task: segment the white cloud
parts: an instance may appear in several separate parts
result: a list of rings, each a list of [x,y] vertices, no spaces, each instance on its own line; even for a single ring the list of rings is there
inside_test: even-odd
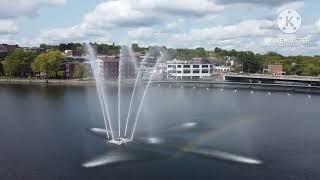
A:
[[[162,0],[120,0],[116,1],[108,1],[101,3],[91,12],[86,15],[83,21],[83,24],[86,24],[90,27],[129,27],[150,26],[156,24],[162,24],[164,19],[168,17],[181,16],[187,17],[194,16],[198,16],[200,17],[223,10],[223,6],[214,4],[212,1],[206,0],[186,0],[182,1]]]
[[[132,7],[130,3],[125,0],[120,0],[118,1],[110,1],[104,2],[100,4],[91,12],[85,15],[85,17],[83,21],[83,24],[85,24],[89,27],[103,27],[108,28],[116,26],[122,26],[120,27],[126,26],[130,27],[147,25],[147,24],[152,23],[153,18],[157,18],[156,17],[152,17],[152,15],[142,11],[137,10]]]
[[[258,0],[232,0],[228,1],[222,0],[104,0],[98,4],[95,8],[85,14],[81,22],[75,25],[60,28],[48,29],[42,29],[37,37],[34,37],[31,41],[26,38],[18,41],[24,43],[32,43],[36,45],[40,43],[56,43],[76,41],[77,42],[84,42],[91,41],[125,43],[138,42],[145,46],[152,45],[164,45],[170,47],[180,47],[191,48],[200,46],[209,49],[215,48],[216,46],[229,49],[248,50],[259,52],[270,50],[278,51],[286,51],[286,48],[278,49],[265,43],[265,38],[281,35],[274,21],[269,19],[276,19],[277,13],[285,9],[290,9],[299,10],[304,7],[304,1],[286,0],[272,0],[268,1]],[[5,0],[5,6],[0,6],[0,17],[32,16],[39,8],[44,6],[64,4],[66,0]],[[314,32],[316,28],[320,34],[320,18],[317,22],[298,32]],[[14,29],[14,25],[0,27],[0,35],[2,27],[4,33],[17,32],[17,27],[13,31],[7,29]],[[247,9],[258,9],[253,12]],[[248,15],[248,11],[252,12],[252,16]],[[20,4],[16,7],[12,7],[16,4]],[[10,7],[13,11],[7,11]],[[244,18],[250,19],[252,20],[244,20]]]
[[[32,16],[36,15],[38,10],[41,6],[60,5],[66,3],[66,0],[1,0],[0,7],[0,29],[1,41],[9,43],[10,42],[16,42],[16,40],[13,40],[12,34],[13,34],[17,33],[18,29],[18,27],[16,23],[16,18],[23,16]]]
[[[213,49],[217,46],[228,49],[237,48],[243,50],[253,50],[262,51],[265,45],[264,42],[264,38],[271,35],[275,33],[275,22],[267,20],[250,20],[246,21],[243,21],[233,25],[229,25],[221,26],[223,25],[208,27],[191,29],[189,32],[175,32],[163,33],[159,30],[155,28],[139,28],[128,32],[128,38],[135,42],[138,42],[142,44],[148,44],[149,41],[151,43],[149,44],[166,45],[170,47],[174,47],[191,48],[200,46],[209,49]]]
[[[2,20],[0,18],[0,35],[3,34],[1,35],[6,34],[12,34],[17,32],[18,28],[16,24],[13,20],[6,20],[8,19]]]
[[[283,4],[298,1],[296,0],[215,0],[218,2],[216,3],[227,4],[254,4],[258,5],[273,6],[279,6]]]
[[[150,11],[166,13],[178,15],[189,16],[202,16],[206,15],[210,13],[215,13],[223,10],[225,6],[219,5],[213,2],[215,1],[207,0],[185,0],[181,1],[177,0],[173,1],[174,0],[137,0],[135,1],[130,1],[133,8],[146,11]]]
[[[318,33],[320,34],[320,18],[316,21],[315,26],[315,28]]]
[[[79,38],[85,38],[83,37],[102,35],[115,28],[134,28],[158,26],[162,25],[167,27],[166,31],[172,31],[174,27],[176,19],[180,19],[176,16],[184,17],[203,17],[209,14],[216,13],[224,9],[222,5],[216,5],[213,1],[207,0],[187,0],[183,1],[161,0],[118,0],[116,1],[105,1],[97,5],[95,9],[85,15],[82,22],[78,25],[70,27],[54,29],[41,32],[40,38],[44,40],[52,40],[53,37],[56,40],[65,40]],[[164,24],[169,23],[169,26]]]
[[[66,0],[3,0],[1,1],[0,10],[0,18],[12,18],[22,16],[35,16],[38,10],[41,6],[60,5],[66,3]]]
[[[156,32],[153,28],[144,27],[146,28],[140,28],[128,31],[128,36],[132,39],[138,40],[139,39],[145,39],[143,40],[154,39],[151,37],[154,37],[153,34],[158,32]]]
[[[297,2],[292,2],[284,4],[281,6],[277,8],[276,13],[279,13],[285,10],[299,10],[303,8],[304,8],[304,1],[295,1]]]
[[[243,21],[237,24],[233,25],[221,26],[217,26],[210,28],[196,29],[192,30],[190,34],[189,35],[193,38],[213,40],[219,40],[236,38],[243,37],[258,36],[265,35],[271,32],[275,24],[273,21],[263,20],[250,20],[246,21]]]

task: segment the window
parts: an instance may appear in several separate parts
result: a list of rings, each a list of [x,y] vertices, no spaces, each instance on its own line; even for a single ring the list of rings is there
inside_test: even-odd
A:
[[[190,65],[185,65],[182,67],[186,68],[190,68]]]
[[[200,73],[200,70],[193,70],[193,73],[198,74]]]
[[[202,73],[209,73],[209,71],[207,70],[202,70]]]
[[[191,71],[189,70],[184,70],[183,73],[186,74],[190,74]]]
[[[202,65],[202,68],[208,68],[208,65]]]
[[[181,65],[177,65],[177,68],[181,68]]]
[[[193,68],[199,68],[199,65],[193,65]]]

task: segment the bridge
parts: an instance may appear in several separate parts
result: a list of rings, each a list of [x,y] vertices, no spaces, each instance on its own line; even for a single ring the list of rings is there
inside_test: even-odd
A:
[[[252,74],[226,74],[224,77],[225,80],[230,81],[242,82],[253,83],[269,83],[288,84],[298,84],[312,86],[320,86],[320,77],[304,76],[281,75],[272,75]]]

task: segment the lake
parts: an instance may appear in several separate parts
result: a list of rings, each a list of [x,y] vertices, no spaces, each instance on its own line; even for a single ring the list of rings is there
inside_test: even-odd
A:
[[[259,91],[251,92],[245,89],[241,89],[236,92],[232,89],[210,89],[198,87],[173,87],[163,84],[150,87],[138,118],[137,133],[133,140],[132,145],[121,147],[116,147],[106,143],[104,138],[96,136],[89,131],[90,128],[104,128],[103,119],[95,86],[57,86],[35,85],[12,85],[0,84],[0,180],[51,180],[146,179],[252,179],[256,180],[273,179],[320,179],[319,167],[320,161],[320,135],[319,131],[320,123],[320,96],[315,94],[311,96],[296,93]],[[130,161],[117,162],[91,168],[82,167],[83,163],[102,155],[114,153],[118,156],[130,156]],[[110,112],[113,124],[116,126],[117,103],[116,99],[116,87],[110,87],[108,92]],[[123,87],[122,116],[125,120],[126,109],[131,95],[132,87]],[[164,140],[160,143],[152,145],[134,142],[149,137]],[[233,161],[234,157],[247,157],[261,162],[254,164],[243,161]],[[209,151],[214,153],[210,155]]]

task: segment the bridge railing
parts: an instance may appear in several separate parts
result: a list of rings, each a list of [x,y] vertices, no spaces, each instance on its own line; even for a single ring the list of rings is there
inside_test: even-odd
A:
[[[304,81],[302,80],[309,81],[320,81],[320,77],[306,76],[302,76],[284,75],[273,75],[255,74],[244,74],[230,73],[225,75],[225,76],[234,77],[254,78],[258,78],[273,79],[290,80],[299,80]]]

